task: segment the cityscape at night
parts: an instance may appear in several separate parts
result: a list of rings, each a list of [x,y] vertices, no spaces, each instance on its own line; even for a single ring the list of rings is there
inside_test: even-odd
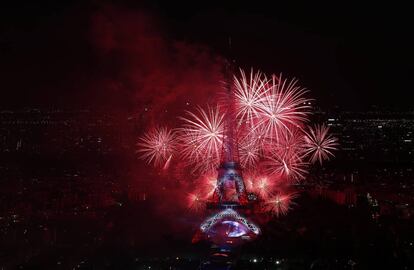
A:
[[[0,42],[2,85],[0,103],[0,269],[331,269],[414,269],[414,111],[409,75],[414,61],[408,36],[413,33],[403,7],[355,7],[351,4],[325,12],[316,5],[289,6],[285,3],[205,3],[182,5],[159,1],[110,1],[104,0],[9,4],[1,12]]]

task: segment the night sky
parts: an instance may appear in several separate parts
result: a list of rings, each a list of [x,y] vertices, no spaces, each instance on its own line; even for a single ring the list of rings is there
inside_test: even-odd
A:
[[[175,1],[148,1],[144,4],[137,1],[51,1],[51,3],[27,1],[3,6],[0,12],[0,60],[1,87],[0,106],[4,109],[18,109],[30,107],[49,108],[82,108],[86,107],[121,108],[127,111],[138,111],[146,106],[158,106],[158,110],[188,101],[201,102],[220,75],[219,68],[224,58],[234,58],[239,67],[260,69],[268,73],[275,72],[298,78],[304,86],[311,90],[311,95],[322,108],[329,109],[336,107],[354,110],[369,110],[373,104],[383,108],[408,110],[413,108],[412,103],[413,32],[409,8],[405,6],[367,5],[332,2],[330,6],[310,4],[291,6],[270,1],[271,4],[261,1],[221,4],[209,0],[203,3],[179,4]],[[232,50],[228,48],[228,37],[232,38]],[[158,103],[159,96],[166,99]]]

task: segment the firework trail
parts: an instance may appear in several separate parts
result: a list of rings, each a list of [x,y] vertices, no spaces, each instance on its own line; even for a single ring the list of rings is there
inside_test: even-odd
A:
[[[287,155],[282,155],[275,150],[272,155],[270,155],[264,163],[267,172],[271,175],[276,175],[283,179],[291,181],[298,181],[304,179],[307,172],[307,163],[303,161],[303,159],[295,153]]]

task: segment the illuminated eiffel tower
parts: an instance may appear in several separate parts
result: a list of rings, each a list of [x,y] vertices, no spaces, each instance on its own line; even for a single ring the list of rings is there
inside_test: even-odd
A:
[[[227,63],[226,70],[226,84],[225,103],[226,107],[223,146],[220,164],[218,168],[217,185],[213,201],[208,204],[208,209],[216,209],[216,213],[207,219],[201,224],[200,229],[208,239],[217,244],[238,244],[244,240],[249,240],[254,238],[260,233],[260,229],[254,224],[238,212],[243,211],[251,206],[253,202],[249,200],[242,175],[242,170],[239,161],[236,120],[235,117],[235,106],[232,79],[233,74],[231,63]]]

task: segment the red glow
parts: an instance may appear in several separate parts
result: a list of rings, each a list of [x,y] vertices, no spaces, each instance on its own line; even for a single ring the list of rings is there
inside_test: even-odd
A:
[[[141,138],[140,151],[148,162],[162,163],[166,169],[172,163],[185,165],[193,174],[201,176],[193,185],[195,192],[190,193],[187,198],[188,208],[194,211],[199,211],[204,208],[206,202],[212,200],[217,191],[217,169],[220,164],[226,138],[225,129],[226,119],[231,116],[237,123],[232,131],[239,160],[235,160],[246,170],[254,173],[244,179],[247,191],[255,193],[264,206],[261,208],[278,216],[286,214],[291,205],[291,201],[295,196],[291,194],[283,194],[278,185],[283,182],[287,183],[305,179],[309,165],[317,160],[321,161],[333,155],[331,151],[336,149],[336,139],[328,134],[328,129],[324,126],[317,126],[305,133],[305,126],[309,112],[309,101],[304,96],[307,91],[298,85],[297,80],[288,80],[279,76],[273,75],[270,81],[265,75],[259,72],[250,74],[248,79],[242,70],[239,78],[234,76],[234,84],[232,88],[235,106],[234,116],[228,110],[217,107],[197,108],[195,112],[188,111],[185,117],[181,117],[183,125],[173,131],[162,129],[150,131]],[[234,185],[230,188],[225,188],[225,192],[235,192],[234,182],[230,181],[224,185]],[[237,194],[222,194],[229,198],[233,198]]]

